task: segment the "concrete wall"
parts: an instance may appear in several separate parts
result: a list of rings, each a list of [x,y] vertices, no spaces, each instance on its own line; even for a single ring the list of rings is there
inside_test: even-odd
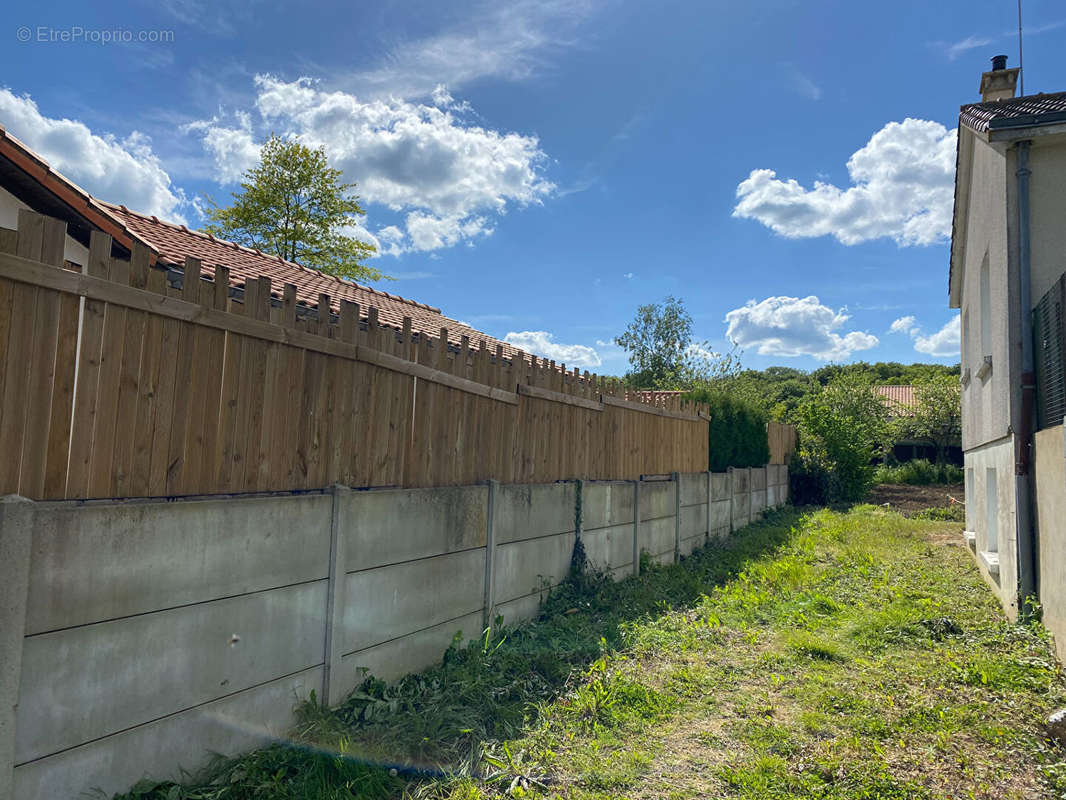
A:
[[[973,545],[980,572],[1000,600],[1010,618],[1016,619],[1018,611],[1016,496],[1014,470],[1014,443],[1012,436],[964,453],[964,464],[966,484],[966,529],[974,534]],[[994,469],[996,474],[995,506],[997,511],[994,521],[988,516],[989,500],[989,469]],[[992,564],[998,557],[998,575]]]
[[[1010,418],[1011,377],[1008,361],[1010,334],[1008,326],[1011,284],[1008,251],[1007,222],[1008,165],[1005,155],[979,137],[968,135],[965,141],[974,143],[973,166],[966,230],[958,233],[965,246],[961,299],[962,327],[961,360],[963,372],[969,369],[970,377],[962,389],[963,429],[962,434],[963,450],[969,450],[997,440],[1007,435]],[[986,258],[989,266],[989,321],[991,328],[982,336],[981,270]],[[992,371],[982,378],[977,376],[986,356],[992,357]]]
[[[1063,221],[1066,210],[1066,198],[1062,192],[1066,182],[1066,140],[1063,136],[1034,138],[1030,156],[1030,203],[1031,273],[1032,299],[1035,305],[1066,270],[1066,226]]]
[[[1043,615],[1043,622],[1053,634],[1059,659],[1066,662],[1066,427],[1059,425],[1037,432],[1035,436],[1035,469],[1038,541],[1038,589]]]
[[[145,775],[163,779],[203,764],[208,752],[234,753],[283,735],[291,725],[293,704],[312,692],[336,704],[369,673],[391,680],[435,663],[457,633],[473,639],[498,615],[509,623],[533,617],[545,592],[566,578],[578,534],[593,565],[621,578],[633,574],[642,550],[669,564],[707,542],[760,517],[762,509],[784,502],[788,475],[783,465],[718,474],[681,474],[670,480],[354,491],[341,487],[322,493],[124,502],[0,503],[0,677],[4,678],[0,725],[0,795],[26,800],[74,798],[87,789],[124,790]]]

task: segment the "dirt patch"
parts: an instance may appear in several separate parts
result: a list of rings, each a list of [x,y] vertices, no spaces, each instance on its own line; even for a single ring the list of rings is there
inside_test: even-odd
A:
[[[871,490],[868,500],[871,504],[884,505],[907,516],[919,510],[936,507],[947,507],[956,503],[962,503],[964,496],[964,486],[960,484],[914,485],[894,484],[880,484]]]

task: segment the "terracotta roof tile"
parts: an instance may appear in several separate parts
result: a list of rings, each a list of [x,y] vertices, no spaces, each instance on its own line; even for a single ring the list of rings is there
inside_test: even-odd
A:
[[[913,416],[913,410],[917,405],[917,397],[914,385],[883,385],[874,387],[876,394],[883,398],[888,402],[890,410],[893,416]]]
[[[209,234],[190,230],[185,226],[164,222],[155,217],[132,212],[124,206],[105,203],[106,208],[136,236],[158,252],[160,262],[181,268],[187,255],[201,260],[203,275],[213,278],[216,265],[229,268],[231,286],[243,286],[248,280],[262,276],[269,277],[279,297],[285,282],[297,286],[297,300],[316,307],[319,293],[330,294],[333,312],[339,312],[340,299],[358,303],[363,317],[370,306],[377,307],[380,323],[400,330],[404,317],[412,318],[412,330],[436,338],[441,327],[449,328],[449,341],[457,344],[465,334],[475,348],[482,339],[492,352],[500,344],[506,357],[529,358],[523,351],[443,315],[439,308],[338,278],[284,259],[213,237]]]
[[[1061,114],[1062,121],[1066,122],[1066,91],[1057,93],[1029,95],[1006,100],[963,105],[960,111],[960,121],[976,131],[984,132],[997,127],[1034,125],[1056,121]]]

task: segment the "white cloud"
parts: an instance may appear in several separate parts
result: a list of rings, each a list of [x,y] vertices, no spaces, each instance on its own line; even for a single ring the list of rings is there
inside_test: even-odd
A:
[[[971,35],[963,39],[952,43],[942,43],[949,60],[954,61],[961,55],[969,50],[987,46],[992,43],[993,39],[986,37]]]
[[[786,82],[796,93],[805,98],[811,100],[816,101],[820,99],[822,95],[822,89],[808,76],[797,68],[794,64],[786,62],[781,65]]]
[[[809,190],[793,179],[780,180],[771,169],[756,169],[736,187],[738,201],[732,216],[756,220],[789,239],[831,235],[847,246],[886,236],[901,245],[929,245],[950,237],[953,198],[956,132],[936,122],[907,118],[901,123],[889,122],[846,162],[853,186],[843,189],[818,179]]]
[[[535,136],[505,133],[466,123],[449,109],[391,98],[365,101],[344,91],[324,91],[308,78],[288,82],[269,76],[256,76],[258,128],[263,135],[269,130],[296,136],[311,147],[324,146],[332,166],[343,171],[345,180],[356,182],[359,195],[366,203],[383,205],[394,211],[407,212],[404,232],[392,225],[376,233],[386,243],[383,252],[396,255],[409,250],[426,251],[468,242],[493,233],[492,215],[504,214],[509,208],[539,203],[555,189],[540,171],[547,160]],[[254,162],[258,154],[252,117],[238,114],[236,124],[228,126],[215,119],[191,124],[187,130],[202,136],[206,150],[215,158],[219,178],[232,181]],[[436,99],[454,102],[444,89]]]
[[[808,356],[827,361],[844,359],[853,352],[873,348],[879,344],[877,337],[861,331],[837,332],[850,317],[843,311],[835,311],[822,304],[816,296],[801,297],[773,296],[758,302],[751,300],[743,306],[727,313],[725,319],[728,324],[727,337],[744,350],[754,349],[758,354],[789,357]]]
[[[169,176],[152,150],[150,139],[135,131],[122,141],[109,134],[95,134],[83,123],[77,120],[49,118],[41,114],[33,100],[27,96],[17,96],[7,89],[0,89],[0,118],[7,130],[43,157],[56,169],[94,195],[111,202],[123,204],[135,210],[176,222],[185,223],[180,211],[188,203],[181,189],[173,186]]]
[[[896,333],[903,333],[909,336],[914,342],[914,349],[920,353],[942,358],[960,358],[961,348],[960,317],[957,313],[938,331],[928,336],[922,335],[922,328],[917,324],[914,316],[908,316],[902,317],[893,322],[890,331]]]
[[[454,89],[488,77],[514,81],[525,80],[548,69],[550,52],[579,42],[578,27],[600,6],[600,0],[513,0],[507,3],[485,2],[463,14],[460,22],[430,36],[401,42],[391,47],[379,67],[349,77],[348,83],[361,93],[374,97],[418,98],[428,96],[440,83]]]
[[[889,333],[903,333],[909,335],[913,335],[919,330],[916,324],[916,317],[909,315],[897,319],[892,323],[889,329]]]
[[[598,367],[602,361],[594,348],[582,345],[556,343],[553,339],[552,334],[545,331],[523,331],[521,332],[509,332],[504,338],[505,342],[535,355],[544,357],[562,364],[581,367]]]

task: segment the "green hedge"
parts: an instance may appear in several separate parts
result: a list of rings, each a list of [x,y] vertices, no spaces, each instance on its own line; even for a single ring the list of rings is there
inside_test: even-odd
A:
[[[701,391],[690,394],[690,399],[710,405],[709,442],[709,470],[719,472],[731,467],[760,467],[768,463],[770,455],[766,427],[767,419],[765,413],[752,404],[729,395]]]

